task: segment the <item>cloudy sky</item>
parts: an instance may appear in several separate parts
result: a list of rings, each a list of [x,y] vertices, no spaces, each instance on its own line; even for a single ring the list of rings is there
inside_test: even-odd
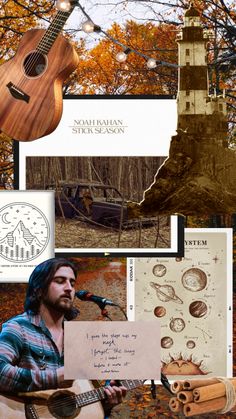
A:
[[[138,21],[141,23],[155,19],[155,13],[161,13],[165,14],[169,9],[169,7],[152,4],[152,9],[149,7],[151,3],[143,1],[141,5],[139,1],[130,2],[115,0],[93,1],[95,0],[81,0],[80,3],[86,12],[96,24],[106,31],[111,27],[114,22],[124,25],[127,20],[133,20]],[[84,37],[88,43],[87,47],[93,46],[96,41],[100,39],[104,35],[94,33],[90,34],[86,34],[81,30],[82,24],[87,18],[80,9],[79,7],[76,7],[72,13],[64,29],[74,30],[78,31],[76,36],[79,38]]]

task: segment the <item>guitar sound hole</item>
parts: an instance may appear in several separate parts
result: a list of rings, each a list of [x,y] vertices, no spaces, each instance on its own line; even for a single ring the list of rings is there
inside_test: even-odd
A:
[[[63,391],[58,391],[55,393],[49,398],[48,403],[48,409],[53,416],[54,417],[59,419],[63,418],[67,419],[65,418],[71,419],[76,417],[78,413],[78,410],[75,397],[69,392]]]
[[[27,55],[27,56],[24,61],[23,66],[25,73],[28,77],[37,77],[45,71],[47,63],[46,58],[42,53],[35,51]]]

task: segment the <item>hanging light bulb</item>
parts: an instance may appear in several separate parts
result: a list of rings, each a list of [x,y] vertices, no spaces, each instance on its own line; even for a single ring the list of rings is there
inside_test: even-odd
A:
[[[148,59],[146,64],[149,69],[153,69],[157,67],[157,63],[155,59],[151,58],[149,59]]]
[[[127,56],[131,51],[131,49],[129,48],[127,48],[123,51],[121,51],[116,54],[116,60],[121,63],[126,61],[127,57]]]
[[[121,51],[117,53],[116,56],[116,60],[119,62],[125,62],[127,58],[127,54],[124,53],[124,51]]]
[[[101,27],[93,23],[92,21],[88,20],[86,21],[82,24],[82,30],[86,33],[99,32],[101,31]]]
[[[94,30],[94,26],[93,22],[90,21],[88,20],[82,24],[82,30],[86,33],[92,33]]]
[[[72,6],[70,0],[57,0],[56,3],[56,8],[61,11],[68,12],[69,12]]]

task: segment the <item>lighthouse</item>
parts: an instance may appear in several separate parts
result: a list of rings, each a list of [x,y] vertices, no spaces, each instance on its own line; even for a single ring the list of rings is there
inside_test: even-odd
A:
[[[228,147],[228,131],[226,101],[224,95],[217,95],[216,90],[209,94],[208,66],[207,57],[207,45],[212,36],[211,30],[205,30],[202,26],[198,10],[192,5],[185,11],[183,26],[177,38],[179,52],[178,57],[179,70],[178,75],[177,112],[178,113],[177,134],[172,136],[169,151],[169,156],[158,170],[150,187],[144,191],[143,200],[139,203],[128,203],[128,218],[136,217],[142,215],[170,214],[177,213],[187,215],[205,216],[207,214],[229,214],[235,212],[236,204],[236,153]]]
[[[207,138],[216,144],[220,145],[227,146],[227,121],[226,117],[227,113],[225,98],[215,94],[209,96],[209,88],[207,58],[207,44],[212,37],[212,32],[209,30],[204,30],[201,24],[199,12],[194,7],[192,3],[184,16],[184,25],[177,37],[178,49],[178,62],[179,66],[178,79],[178,89],[177,102],[178,122],[177,131],[184,132],[194,135],[200,135],[207,140]]]

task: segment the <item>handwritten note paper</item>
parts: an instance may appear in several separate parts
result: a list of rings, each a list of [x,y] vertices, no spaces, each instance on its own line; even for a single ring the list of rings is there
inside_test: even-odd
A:
[[[158,319],[157,321],[135,322],[103,322],[99,321],[73,322],[65,322],[65,337],[64,341],[65,349],[65,379],[128,379],[160,379],[160,327]]]

